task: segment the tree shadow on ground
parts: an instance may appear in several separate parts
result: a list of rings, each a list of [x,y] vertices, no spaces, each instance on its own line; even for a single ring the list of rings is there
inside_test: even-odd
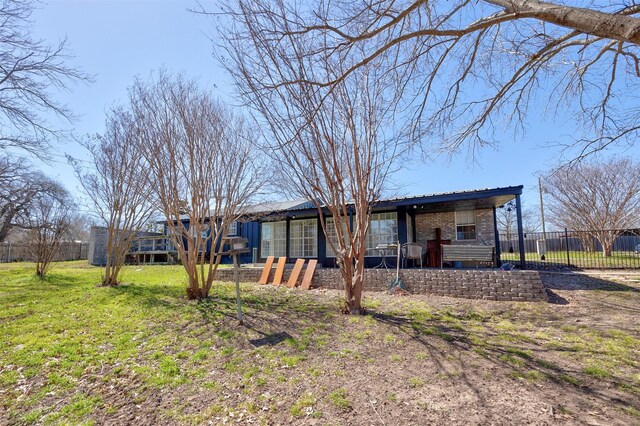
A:
[[[525,345],[499,340],[499,331],[484,327],[481,332],[476,328],[471,331],[457,327],[451,327],[439,320],[416,321],[410,317],[374,311],[371,315],[376,321],[395,328],[412,340],[422,345],[430,354],[430,359],[436,363],[439,370],[446,371],[445,363],[456,364],[460,379],[476,396],[480,402],[484,402],[485,393],[480,382],[472,376],[477,375],[476,367],[470,367],[471,353],[476,353],[489,363],[501,371],[509,372],[512,378],[533,382],[547,379],[552,384],[553,392],[561,392],[588,400],[596,399],[604,406],[614,406],[622,410],[630,406],[636,410],[640,409],[640,402],[634,392],[629,392],[622,398],[611,391],[611,386],[620,389],[637,389],[636,383],[629,377],[608,378],[605,383],[596,378],[594,384],[586,383],[594,378],[585,375],[578,367],[563,367],[544,359],[540,356],[552,350],[538,346],[531,349],[524,349]],[[574,351],[570,347],[566,351]],[[557,353],[563,349],[555,349]]]
[[[595,290],[619,292],[629,292],[640,293],[640,288],[638,288],[609,280],[604,279],[583,274],[573,273],[554,274],[546,273],[540,273],[541,280],[545,288],[556,290]]]
[[[561,305],[568,305],[569,301],[565,298],[552,291],[552,290],[548,288],[544,288],[548,296],[548,303],[552,304]]]
[[[272,325],[279,325],[280,329],[302,330],[308,322],[322,322],[328,314],[337,313],[336,306],[330,303],[320,303],[301,294],[280,292],[257,294],[252,291],[245,291],[241,296],[241,300],[243,315],[243,327],[254,331],[264,336],[282,331],[273,328]],[[230,286],[216,288],[209,298],[199,301],[196,306],[197,310],[201,312],[204,320],[212,323],[223,317],[237,321],[237,312],[236,297]]]
[[[102,288],[106,291],[110,291],[127,297],[127,299],[134,300],[145,306],[150,307],[181,308],[183,305],[182,300],[184,300],[184,292],[173,286],[134,284],[125,283],[116,286],[106,287]]]

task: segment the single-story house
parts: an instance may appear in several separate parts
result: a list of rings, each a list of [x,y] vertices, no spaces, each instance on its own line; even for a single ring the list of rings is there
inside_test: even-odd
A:
[[[413,242],[420,244],[427,250],[424,264],[428,267],[440,267],[440,244],[461,244],[495,246],[496,267],[500,265],[500,249],[496,218],[496,210],[515,198],[518,215],[518,240],[523,241],[520,197],[524,186],[505,187],[433,194],[380,200],[373,209],[369,231],[366,242],[367,249],[366,266],[371,267],[380,264],[382,259],[379,247],[386,244]],[[299,258],[314,258],[325,267],[336,266],[335,258],[321,228],[318,211],[310,201],[296,200],[275,203],[267,203],[251,206],[249,220],[235,222],[230,226],[229,235],[243,237],[248,240],[249,252],[240,258],[243,263],[264,262],[268,256],[286,256],[289,263]],[[524,250],[519,256],[524,266]]]

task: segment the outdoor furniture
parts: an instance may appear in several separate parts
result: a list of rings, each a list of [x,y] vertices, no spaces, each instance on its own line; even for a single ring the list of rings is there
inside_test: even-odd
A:
[[[478,268],[478,262],[488,263],[493,265],[495,257],[495,247],[491,246],[469,245],[442,245],[441,248],[442,252],[441,259],[441,270],[444,262],[453,261],[475,261]]]
[[[424,267],[423,266],[423,258],[426,252],[425,248],[421,245],[417,243],[406,243],[401,246],[401,252],[402,254],[404,267],[408,266],[407,265],[407,260],[419,261],[420,268]]]
[[[389,266],[394,266],[387,262],[387,258],[388,258],[390,254],[394,254],[398,248],[398,244],[380,244],[375,247],[375,250],[378,251],[381,258],[380,264],[376,265],[373,269],[382,268],[388,269]]]

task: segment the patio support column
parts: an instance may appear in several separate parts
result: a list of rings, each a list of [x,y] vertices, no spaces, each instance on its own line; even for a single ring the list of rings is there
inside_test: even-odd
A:
[[[496,212],[496,208],[494,205],[493,210],[493,220],[494,232],[495,246],[496,266],[499,267],[501,266],[501,251],[499,233],[497,222]]]
[[[326,259],[326,252],[327,244],[326,237],[323,230],[320,216],[318,216],[317,223],[317,253],[318,263],[325,267]],[[326,216],[322,212],[321,214],[324,218],[326,224]]]
[[[518,225],[518,237],[520,260],[520,265],[521,269],[526,269],[525,256],[524,238],[523,229],[521,207],[521,201],[519,193],[516,197],[517,227]]]
[[[290,224],[291,218],[287,217],[286,220],[286,229],[285,256],[288,261],[290,258]]]

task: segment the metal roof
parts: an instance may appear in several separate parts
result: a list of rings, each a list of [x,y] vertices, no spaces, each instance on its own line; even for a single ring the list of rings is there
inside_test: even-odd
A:
[[[252,214],[274,212],[278,212],[292,210],[310,209],[314,207],[313,203],[305,199],[299,199],[297,200],[293,200],[274,202],[267,202],[246,206],[244,210],[244,214]]]
[[[420,210],[431,212],[471,209],[481,209],[498,207],[513,199],[517,195],[522,195],[523,185],[515,186],[456,191],[383,199],[376,202],[374,206],[374,210],[403,206]],[[316,209],[312,202],[308,201],[297,206],[279,210],[271,210],[274,212],[304,214],[308,213],[313,214]],[[263,210],[263,214],[270,210]]]
[[[523,185],[513,186],[436,193],[413,196],[408,196],[384,199],[377,201],[374,206],[374,210],[403,206],[409,208],[413,208],[417,212],[434,212],[471,209],[483,209],[497,207],[507,203],[518,195],[522,195]],[[271,216],[278,213],[285,216],[292,214],[314,214],[318,211],[312,201],[303,199],[273,202],[267,202],[246,206],[243,214],[249,216],[256,215]],[[188,220],[188,215],[183,215],[180,220]]]

